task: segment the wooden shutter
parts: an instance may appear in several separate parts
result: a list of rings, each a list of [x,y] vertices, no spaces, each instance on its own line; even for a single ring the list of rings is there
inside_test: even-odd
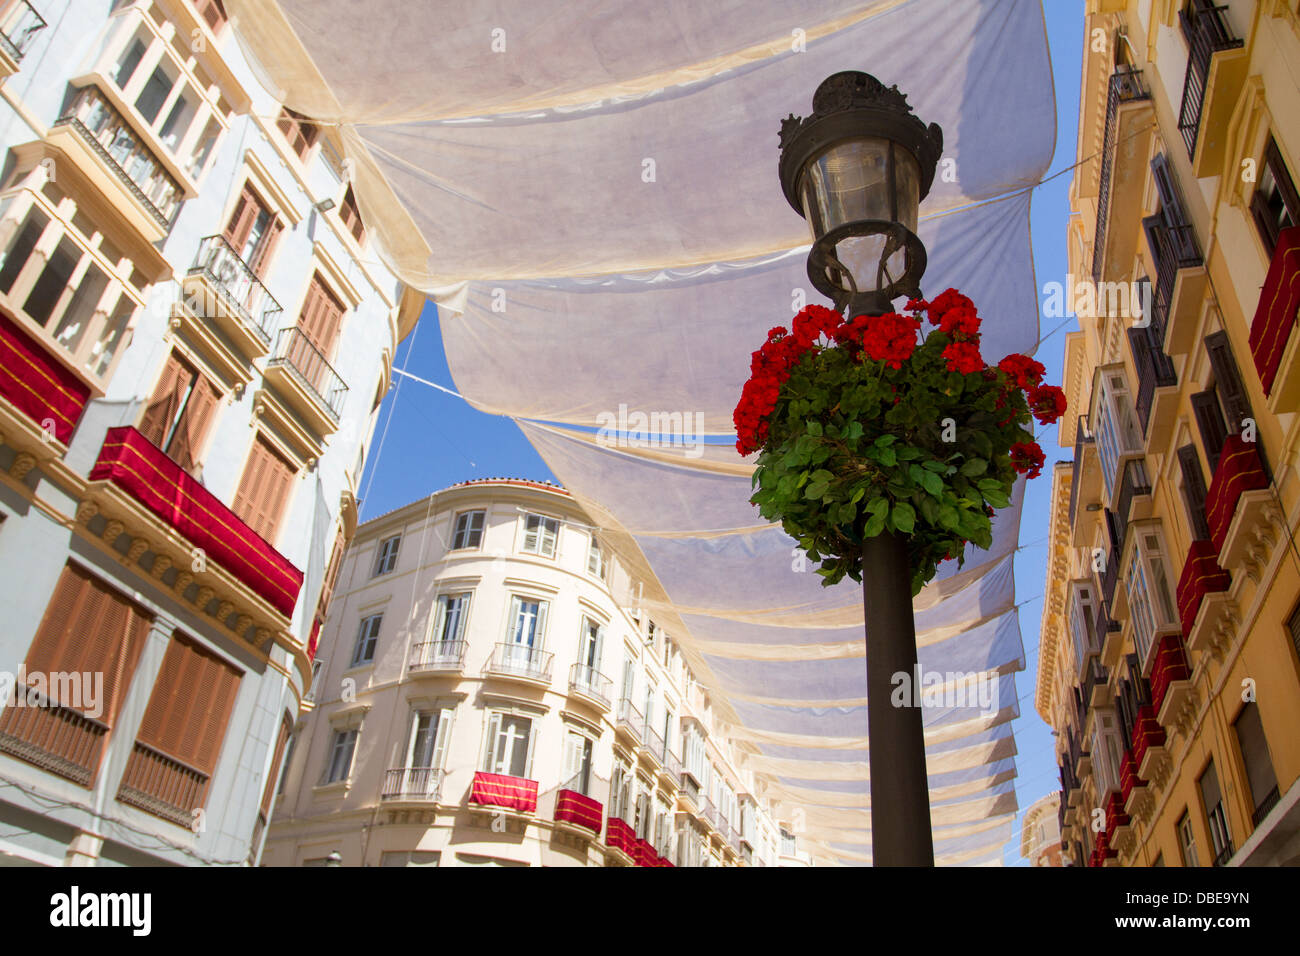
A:
[[[1247,393],[1231,350],[1226,331],[1218,331],[1205,337],[1205,346],[1215,375],[1215,388],[1229,419],[1228,432],[1241,433],[1243,419],[1253,417]]]
[[[1193,445],[1180,447],[1177,452],[1183,480],[1182,492],[1188,512],[1192,535],[1195,540],[1210,540],[1210,534],[1206,514],[1205,502],[1207,491],[1199,459]]]
[[[281,762],[292,731],[292,722],[287,716],[283,719],[275,747],[272,760],[268,768],[261,808],[263,817],[268,816],[271,803],[281,771]]]
[[[1211,476],[1216,470],[1227,431],[1214,389],[1210,389],[1191,396],[1191,405],[1209,465]]]
[[[318,618],[323,618],[327,615],[340,570],[345,546],[345,538],[341,528],[337,534],[323,581],[316,613]]]
[[[233,511],[270,544],[274,541],[290,490],[294,469],[275,452],[259,434],[254,440],[241,482],[234,500]]]
[[[138,429],[154,445],[161,447],[188,391],[193,383],[197,373],[173,351],[168,358],[153,395],[146,407]]]
[[[268,269],[272,254],[285,224],[276,216],[268,224],[265,231],[251,257],[253,261],[248,264],[255,274],[260,278],[264,277]]]
[[[178,633],[169,644],[136,739],[152,748],[209,776],[214,771],[240,680],[240,673],[216,655]]]
[[[227,21],[227,15],[222,0],[197,0],[196,7],[199,14],[211,29],[216,33]]]
[[[455,713],[454,708],[442,708],[439,713],[435,738],[434,751],[431,766],[435,769],[444,769],[447,749]]]
[[[77,672],[103,675],[100,722],[111,727],[134,672],[152,620],[149,614],[77,565],[67,564],[62,572],[25,660],[26,672],[33,673]],[[85,713],[89,708],[68,706],[74,710]]]
[[[365,233],[365,228],[361,218],[353,189],[350,185],[345,193],[340,209],[340,218],[343,224],[349,231],[358,244],[364,241]]]
[[[195,380],[171,441],[166,451],[168,455],[184,469],[192,474],[198,470],[199,458],[203,443],[220,401],[220,394],[215,385],[199,374]]]
[[[240,196],[223,235],[237,253],[241,251],[248,238],[259,215],[266,211],[266,206],[249,184],[245,183],[241,190]]]
[[[330,359],[344,310],[342,303],[335,297],[319,274],[315,274],[311,281],[298,323],[299,327],[310,341],[323,353],[327,361]]]

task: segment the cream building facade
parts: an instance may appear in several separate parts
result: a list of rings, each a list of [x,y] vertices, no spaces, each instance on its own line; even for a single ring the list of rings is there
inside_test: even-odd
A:
[[[318,866],[337,853],[343,865],[652,866],[807,865],[795,834],[782,831],[742,766],[743,757],[715,727],[707,693],[695,680],[682,647],[634,604],[638,588],[569,494],[555,485],[512,479],[487,479],[459,484],[363,524],[346,554],[318,656],[312,709],[297,725],[280,785],[263,864]]]

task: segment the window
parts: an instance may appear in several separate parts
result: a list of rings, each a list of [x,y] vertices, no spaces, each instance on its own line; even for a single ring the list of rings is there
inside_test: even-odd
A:
[[[396,566],[401,540],[401,535],[397,534],[382,540],[378,548],[376,561],[372,577],[377,577],[392,572]]]
[[[1120,792],[1120,775],[1121,745],[1113,711],[1099,708],[1095,713],[1094,728],[1091,749],[1095,771],[1097,791],[1103,803],[1110,792]]]
[[[365,226],[361,219],[353,188],[349,186],[346,191],[339,209],[339,216],[342,223],[358,245],[363,244],[365,237]]]
[[[485,514],[484,510],[461,512],[456,518],[452,544],[452,550],[469,549],[476,549],[480,547],[481,543]]]
[[[587,569],[588,573],[603,580],[605,575],[605,558],[595,533],[590,536],[587,561]]]
[[[578,664],[592,672],[599,671],[600,667],[603,641],[603,629],[598,622],[584,616],[581,629],[579,643]]]
[[[274,544],[280,523],[290,495],[295,469],[259,434],[254,439],[241,481],[234,499],[232,510],[269,543]]]
[[[1179,448],[1177,452],[1182,479],[1181,491],[1188,516],[1192,539],[1197,540],[1210,540],[1206,508],[1207,491],[1199,458],[1194,446],[1188,445]]]
[[[221,398],[218,388],[177,352],[173,351],[169,356],[153,395],[145,409],[139,428],[143,435],[189,473],[197,474],[204,440],[208,432]]]
[[[1125,376],[1121,368],[1102,371],[1100,388],[1094,407],[1095,428],[1107,498],[1111,497],[1119,476],[1118,472],[1121,456],[1142,453],[1144,445]]]
[[[487,731],[487,743],[483,768],[487,772],[524,778],[530,778],[534,736],[532,722],[529,718],[507,713],[495,712],[489,715]]]
[[[436,851],[384,851],[381,855],[380,867],[434,867],[439,866],[440,853]]]
[[[621,762],[616,761],[613,772],[610,791],[610,800],[609,817],[626,821],[630,802],[631,773],[629,768]]]
[[[361,620],[351,662],[351,666],[355,667],[363,664],[367,664],[373,661],[383,617],[381,613],[365,617]]]
[[[527,553],[532,553],[547,557],[554,557],[559,525],[558,519],[529,513],[525,518],[525,532],[522,550]]]
[[[590,795],[593,746],[591,739],[584,735],[575,731],[569,731],[566,736],[561,781],[561,788],[575,791],[585,796]]]
[[[318,391],[323,379],[324,363],[331,360],[345,310],[341,301],[331,290],[321,275],[316,272],[310,282],[296,328],[303,334],[294,337],[294,342],[308,341],[295,347],[299,350],[298,354],[291,354],[287,357],[308,379]]]
[[[1300,605],[1297,605],[1287,620],[1287,628],[1290,634],[1292,642],[1297,654],[1300,655]]]
[[[1278,801],[1279,795],[1278,785],[1263,728],[1257,703],[1252,701],[1245,704],[1237,718],[1234,725],[1248,784],[1252,811],[1252,822],[1257,826]]]
[[[357,729],[334,731],[325,777],[322,784],[330,784],[346,780],[350,775],[356,743],[359,733]]]
[[[276,792],[277,795],[282,795],[284,792],[290,767],[292,763],[298,737],[297,734],[291,734],[288,740],[285,755],[279,771]]]
[[[1289,171],[1274,139],[1270,137],[1265,149],[1262,167],[1250,204],[1251,212],[1267,253],[1272,258],[1281,231],[1300,224],[1300,199]]]
[[[42,705],[31,705],[29,692],[22,683],[13,685],[17,695],[0,713],[0,750],[88,787],[93,783],[107,740],[143,649],[152,619],[150,615],[77,565],[65,565],[25,658],[24,674],[102,674],[102,686],[91,691],[76,684],[65,688],[47,687]]]
[[[287,108],[282,108],[276,123],[277,127],[299,159],[305,162],[312,148],[319,137],[319,128],[314,122],[301,114]]]
[[[433,631],[433,640],[437,643],[457,642],[463,640],[472,592],[442,595],[438,599]]]
[[[1213,866],[1220,866],[1226,863],[1234,852],[1226,821],[1217,774],[1212,759],[1198,782],[1210,832],[1212,848],[1214,853]]]
[[[249,269],[260,278],[264,277],[269,266],[270,256],[283,229],[283,223],[247,182],[241,190],[239,198],[223,233],[224,237],[236,254]]]
[[[1082,676],[1087,659],[1101,652],[1100,642],[1096,630],[1097,610],[1091,583],[1075,581],[1071,584],[1072,596],[1069,611],[1069,620],[1075,651],[1076,673]]]
[[[654,720],[654,710],[657,687],[654,681],[650,679],[647,673],[644,701],[644,714],[645,726],[652,729]]]
[[[413,715],[405,757],[405,768],[421,770],[439,770],[444,767],[447,745],[455,711],[449,707],[436,710],[420,710]],[[424,782],[431,786],[432,780]]]
[[[1178,621],[1175,611],[1163,554],[1162,538],[1155,529],[1138,529],[1136,547],[1129,565],[1126,581],[1130,604],[1130,615],[1133,621],[1135,644],[1140,659],[1144,664],[1148,661],[1157,630],[1175,626]]]
[[[228,19],[222,0],[196,0],[195,6],[200,16],[214,33],[218,32]]]
[[[0,199],[0,235],[8,236],[0,260],[0,290],[10,310],[44,332],[41,338],[70,354],[76,366],[96,379],[106,380],[113,368],[131,320],[143,300],[130,282],[135,267],[100,236],[94,244],[83,230],[99,233],[98,227],[66,197],[50,203],[49,187],[39,194],[25,189]]]
[[[528,648],[540,648],[545,631],[545,624],[549,602],[513,596],[511,608],[510,626],[507,643]]]

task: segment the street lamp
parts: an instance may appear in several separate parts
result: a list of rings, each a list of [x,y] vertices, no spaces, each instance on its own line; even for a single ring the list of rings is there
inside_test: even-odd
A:
[[[802,119],[791,114],[781,125],[779,174],[786,199],[809,224],[814,244],[807,260],[810,282],[842,310],[851,309],[853,315],[891,312],[891,301],[903,295],[916,295],[926,264],[926,251],[916,234],[919,203],[929,193],[942,147],[942,131],[935,123],[927,127],[907,105],[905,95],[861,71],[836,72],[821,83],[813,96],[813,113]]]
[[[786,199],[808,222],[814,243],[807,259],[810,282],[850,317],[890,313],[893,300],[904,295],[920,297],[919,283],[926,265],[926,250],[916,234],[919,202],[928,194],[942,149],[942,132],[936,124],[925,126],[912,112],[903,94],[863,72],[845,71],[826,78],[814,93],[812,114],[804,119],[791,115],[781,123],[779,172]],[[885,532],[863,540],[861,558],[865,628],[873,865],[933,866],[933,852],[916,647],[907,539],[897,532]],[[913,691],[900,707],[892,702],[896,675],[902,675]],[[865,515],[858,524],[860,538]]]

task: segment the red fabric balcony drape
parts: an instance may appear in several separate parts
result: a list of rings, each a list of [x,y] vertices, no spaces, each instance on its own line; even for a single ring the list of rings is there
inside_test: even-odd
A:
[[[554,818],[557,821],[569,822],[590,830],[598,836],[602,827],[603,808],[601,803],[578,792],[567,790],[560,790],[557,794]]]
[[[1164,746],[1166,738],[1165,731],[1158,721],[1155,708],[1151,705],[1144,705],[1139,708],[1133,732],[1133,743],[1132,754],[1135,767],[1140,767],[1147,752],[1152,747]]]
[[[1217,563],[1218,549],[1210,540],[1197,540],[1191,544],[1177,587],[1177,600],[1180,622],[1184,635],[1190,634],[1203,600],[1207,594],[1227,590],[1230,584],[1230,577]]]
[[[1206,515],[1215,549],[1222,550],[1240,497],[1245,492],[1268,487],[1268,479],[1254,443],[1246,443],[1235,433],[1228,436],[1224,443],[1219,462],[1206,498]]]
[[[621,851],[629,856],[633,855],[635,839],[631,827],[620,818],[608,817],[606,828],[606,846]]]
[[[110,481],[128,492],[139,502],[203,551],[208,559],[216,561],[285,616],[291,618],[303,580],[303,574],[202,485],[132,427],[121,427],[108,430],[98,459],[88,478],[92,481]]]
[[[1190,674],[1181,637],[1175,634],[1170,634],[1160,639],[1150,681],[1154,708],[1158,714],[1169,686],[1174,681],[1187,679]]]
[[[1146,782],[1139,777],[1138,770],[1138,763],[1135,758],[1132,750],[1126,750],[1121,758],[1120,775],[1122,800],[1126,803],[1135,788],[1145,786]]]
[[[90,388],[54,359],[7,313],[0,311],[0,394],[40,427],[48,427],[56,440],[67,445],[90,395]]]
[[[1251,350],[1265,395],[1270,394],[1288,342],[1297,320],[1297,312],[1300,307],[1300,227],[1293,227],[1280,233],[1278,241],[1252,323],[1249,340]]]
[[[537,802],[538,784],[535,780],[483,772],[476,772],[473,779],[469,802],[476,805],[491,806],[523,812],[534,812]]]

